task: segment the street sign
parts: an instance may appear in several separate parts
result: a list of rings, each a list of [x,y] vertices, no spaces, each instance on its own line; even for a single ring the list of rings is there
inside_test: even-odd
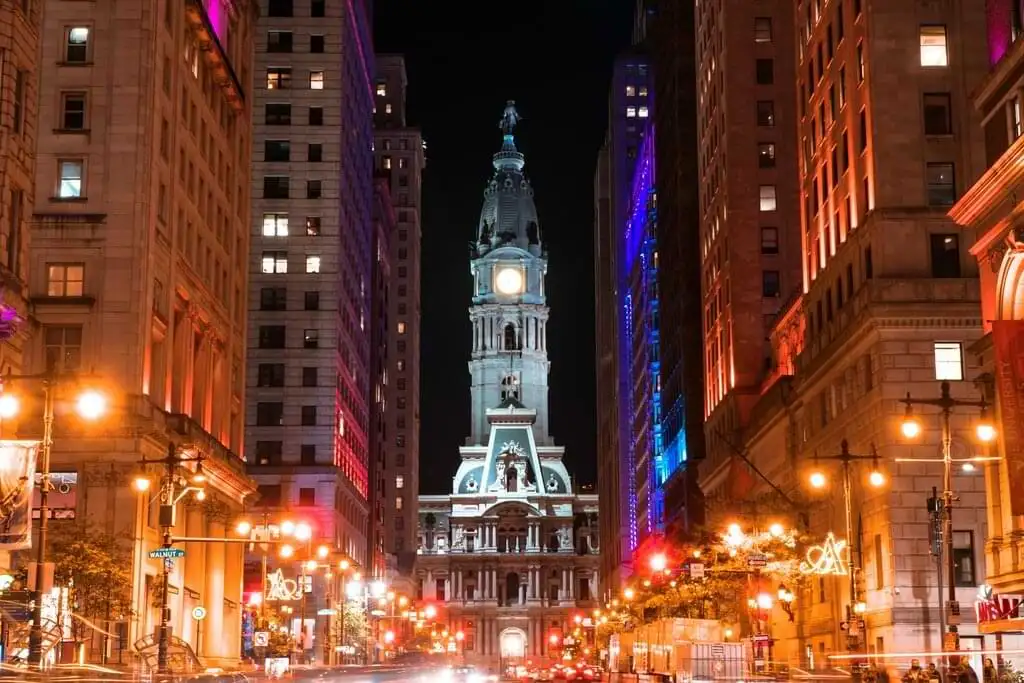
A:
[[[206,617],[207,613],[206,609],[201,606],[197,606],[193,608],[192,613],[193,618],[198,621],[202,620]]]
[[[181,558],[185,556],[185,549],[169,547],[162,547],[150,551],[148,556],[152,559],[159,559],[161,558],[166,559]]]
[[[767,566],[767,557],[762,554],[752,554],[748,556],[747,564],[749,568],[763,568]]]
[[[689,567],[691,578],[696,579],[700,579],[704,578],[705,572],[705,565],[702,563],[690,563]]]
[[[265,631],[259,631],[253,633],[253,643],[255,647],[267,647],[269,644],[269,633]]]

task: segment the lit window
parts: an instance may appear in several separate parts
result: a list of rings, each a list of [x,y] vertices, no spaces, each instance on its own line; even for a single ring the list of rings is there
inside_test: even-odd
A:
[[[932,25],[920,27],[920,64],[924,67],[943,67],[948,66],[947,40],[946,27],[942,25]]]
[[[73,27],[68,30],[67,35],[67,40],[65,48],[65,61],[68,63],[85,63],[88,59],[88,45],[90,30],[88,27]]]
[[[636,107],[626,107],[626,118],[635,118],[637,114]]]
[[[395,509],[398,510],[402,510],[403,508],[403,497],[399,496],[395,498]]]
[[[647,106],[640,106],[638,112],[639,118],[647,118],[649,115],[649,110]]]
[[[775,211],[777,208],[777,200],[776,187],[773,185],[761,185],[759,193],[759,211],[766,212]]]
[[[382,156],[382,168],[389,170],[392,168],[392,160],[391,156]]]
[[[397,325],[397,330],[398,334],[405,334],[406,328],[406,324],[403,322],[398,322]]]
[[[638,89],[638,93],[640,97],[647,97],[648,95],[648,89],[646,86],[642,86]]]
[[[941,381],[962,381],[963,377],[962,348],[960,343],[954,342],[935,342],[934,347],[935,379]]]
[[[635,86],[631,85],[627,85],[625,89],[625,97],[634,97],[636,94],[636,90]]]
[[[267,70],[267,89],[286,89],[290,88],[291,78],[291,68],[272,67]]]
[[[58,197],[67,199],[70,198],[78,198],[82,197],[83,185],[83,161],[59,161],[59,178]]]
[[[405,361],[403,360],[398,360],[396,364],[397,371],[401,372],[405,370]]]
[[[321,266],[321,257],[317,255],[307,255],[306,260],[306,273],[319,273]]]
[[[288,215],[277,213],[267,213],[263,215],[263,228],[262,233],[264,237],[284,237],[288,236]]]
[[[392,112],[392,104],[389,103],[385,105],[385,113],[387,114],[391,114]]]
[[[287,252],[279,251],[271,251],[262,253],[261,268],[263,274],[281,274],[287,272]]]
[[[387,95],[387,87],[385,83],[378,83],[376,86],[376,95],[382,97]]]
[[[310,89],[319,90],[324,90],[324,71],[310,71],[309,82]]]
[[[84,287],[84,264],[49,264],[47,268],[47,295],[51,297],[75,297],[83,295]]]
[[[404,489],[404,475],[397,475],[395,478],[395,489]]]

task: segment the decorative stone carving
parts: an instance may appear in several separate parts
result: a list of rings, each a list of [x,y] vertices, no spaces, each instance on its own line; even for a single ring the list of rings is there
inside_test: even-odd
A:
[[[560,550],[570,550],[573,548],[572,539],[572,529],[569,527],[560,527],[556,532]]]
[[[452,545],[452,550],[460,550],[464,548],[464,529],[460,526],[454,526],[452,532],[453,536]]]

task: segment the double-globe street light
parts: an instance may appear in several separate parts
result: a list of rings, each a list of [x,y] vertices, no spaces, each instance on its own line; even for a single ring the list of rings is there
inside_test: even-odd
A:
[[[52,488],[50,467],[56,401],[61,390],[68,385],[76,385],[79,389],[74,398],[74,411],[82,418],[89,421],[98,421],[107,411],[107,397],[98,390],[89,387],[85,377],[72,373],[62,373],[54,371],[33,375],[5,375],[0,390],[0,419],[11,419],[20,412],[21,400],[17,393],[8,390],[8,386],[26,382],[37,382],[41,384],[43,395],[43,433],[38,464],[39,494],[39,525],[37,541],[34,583],[32,594],[32,621],[29,633],[29,664],[33,667],[41,667],[44,656],[43,645],[42,609],[46,576],[48,520],[49,516],[48,495]]]
[[[843,438],[838,455],[814,456],[815,466],[809,476],[809,484],[816,489],[824,489],[828,483],[828,477],[818,466],[818,462],[822,460],[840,462],[842,470],[847,560],[849,587],[849,600],[846,617],[848,626],[847,631],[848,649],[852,652],[858,650],[861,642],[859,624],[860,616],[864,610],[864,606],[858,595],[858,576],[859,568],[856,562],[853,522],[852,501],[852,467],[857,462],[871,462],[871,469],[867,478],[869,484],[876,489],[885,485],[886,478],[879,466],[880,460],[874,446],[870,455],[851,454],[847,440]]]
[[[910,458],[905,459],[899,458],[896,462],[941,462],[943,466],[942,512],[943,516],[942,544],[948,579],[948,600],[945,611],[947,635],[943,640],[943,651],[954,652],[959,651],[959,639],[956,621],[958,605],[956,598],[955,564],[952,514],[955,497],[952,480],[952,464],[957,461],[952,457],[952,440],[951,417],[953,409],[960,407],[972,408],[980,410],[975,427],[975,434],[978,441],[984,444],[992,443],[997,437],[997,432],[989,414],[989,406],[984,396],[979,401],[955,399],[951,395],[951,384],[944,380],[940,386],[940,397],[931,399],[913,399],[909,391],[902,401],[906,407],[900,431],[907,440],[917,439],[924,432],[921,423],[914,411],[914,406],[930,406],[939,408],[941,422],[942,460]],[[995,460],[999,458],[976,457],[959,460],[966,463]],[[939,585],[941,594],[941,565],[940,561]],[[944,612],[940,608],[940,619]]]

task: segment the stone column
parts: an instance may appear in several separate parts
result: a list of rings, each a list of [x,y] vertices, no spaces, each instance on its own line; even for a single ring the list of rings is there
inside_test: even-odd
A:
[[[527,585],[521,581],[519,587],[518,603],[521,605],[524,605],[526,601],[526,593]]]
[[[574,568],[570,567],[567,571],[568,571],[568,579],[569,599],[574,601],[576,590],[575,578],[575,573]]]
[[[424,599],[429,600],[436,600],[436,584],[431,570],[427,570],[426,575],[424,589]]]
[[[237,634],[226,633],[224,619],[225,549],[227,544],[211,543],[207,545],[206,560],[206,585],[203,593],[207,603],[206,632],[210,637],[204,640],[202,647],[207,656],[211,658],[227,657],[233,648],[228,640],[237,639]],[[219,511],[207,511],[209,536],[215,538],[225,538],[225,521]]]
[[[445,582],[444,586],[445,598],[446,601],[452,599],[452,579],[450,576],[445,578]]]

